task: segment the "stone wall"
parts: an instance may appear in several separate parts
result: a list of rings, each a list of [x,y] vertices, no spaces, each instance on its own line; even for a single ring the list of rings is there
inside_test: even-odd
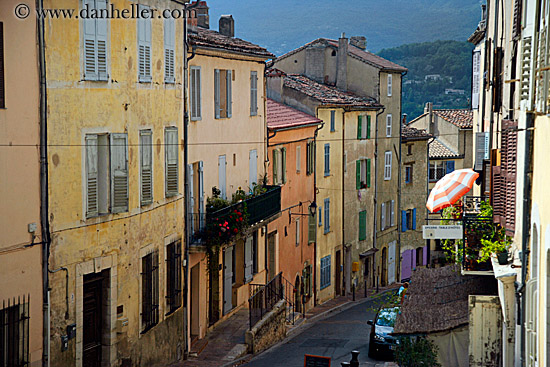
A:
[[[285,316],[286,306],[286,300],[281,300],[275,305],[274,309],[270,312],[251,329],[246,332],[245,337],[245,341],[248,346],[250,353],[255,354],[265,350],[279,341],[285,338],[286,334]]]

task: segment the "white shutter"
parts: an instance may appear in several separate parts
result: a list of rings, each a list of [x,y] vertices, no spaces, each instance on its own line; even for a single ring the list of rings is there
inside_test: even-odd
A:
[[[152,134],[151,130],[141,130],[140,133],[140,139],[141,175],[141,205],[151,204],[153,199],[152,167]]]
[[[101,18],[96,19],[96,28],[97,64],[98,80],[104,81],[108,81],[107,59],[108,35],[108,19],[99,17]],[[107,11],[107,0],[96,0],[98,12],[101,12],[102,10]]]
[[[396,276],[396,241],[394,241],[389,244],[388,249],[388,284],[392,284],[395,282]]]
[[[473,54],[472,67],[472,109],[478,109],[479,107],[480,81],[480,64],[481,52],[476,50]]]
[[[138,82],[151,82],[151,43],[152,23],[151,18],[138,18],[138,66]],[[150,7],[138,4],[138,8],[140,12],[146,9]]]
[[[86,135],[85,139],[86,147],[86,217],[93,217],[98,215],[98,158],[97,135]]]
[[[205,225],[205,221],[204,214],[205,213],[204,206],[204,199],[205,195],[204,188],[204,173],[203,175],[204,168],[203,161],[199,161],[199,166],[198,170],[199,174],[198,181],[198,191],[199,199],[198,197],[199,203],[198,207],[200,222],[200,229],[203,229]]]
[[[387,92],[388,97],[391,97],[392,95],[392,79],[393,75],[392,74],[388,74],[388,80],[387,84],[388,94]]]
[[[301,166],[301,146],[298,145],[296,148],[296,171],[299,172],[300,172]]]
[[[214,94],[215,114],[215,119],[219,119],[221,114],[220,97],[220,71],[219,69],[215,69],[214,82]]]
[[[295,223],[296,227],[296,246],[299,246],[300,244],[301,235],[300,232],[300,218],[297,218]]]
[[[253,277],[252,273],[253,267],[252,248],[253,244],[253,238],[254,237],[250,236],[245,239],[245,252],[244,256],[245,260],[244,262],[245,284],[253,279]]]
[[[96,19],[88,18],[83,18],[84,46],[84,78],[87,80],[97,80],[98,78],[97,66],[96,33]],[[95,5],[94,0],[83,0],[84,9],[95,9]]]
[[[169,127],[165,129],[165,187],[166,197],[174,196],[178,194],[178,131],[176,127]]]
[[[256,185],[257,183],[257,175],[258,177],[257,170],[257,150],[251,150],[249,153],[249,184],[250,190],[252,190],[255,183]]]
[[[279,150],[275,149],[272,151],[273,159],[273,165],[272,169],[273,173],[273,185],[277,185],[279,182],[279,178],[280,178],[278,170],[278,151]]]
[[[164,20],[164,55],[165,80],[164,78],[165,83],[175,83],[175,22],[173,17],[169,17]]]
[[[226,76],[227,80],[226,86],[227,88],[226,94],[227,98],[227,116],[228,118],[232,117],[232,70],[227,70]]]
[[[391,226],[395,226],[395,200],[391,200],[391,219],[390,224]]]
[[[227,197],[226,188],[226,155],[221,155],[223,156],[219,156],[219,160],[218,164],[219,168],[219,189],[221,192],[221,197],[225,199]]]
[[[112,133],[110,137],[111,179],[111,212],[115,213],[126,212],[128,211],[128,149],[127,134],[123,133]]]
[[[391,137],[392,133],[392,115],[388,113],[387,118],[386,131],[386,135],[387,137]]]
[[[190,102],[191,108],[191,120],[201,120],[201,71],[200,67],[192,66],[191,69],[190,82],[191,94],[190,92],[191,104]]]
[[[196,224],[194,220],[192,219],[196,216],[194,215],[195,211],[194,184],[194,175],[193,164],[188,164],[187,170],[188,174],[188,191],[189,199],[188,206],[189,204],[188,212],[191,213],[191,219],[189,224],[190,226],[190,233],[194,233]]]
[[[380,213],[382,217],[380,223],[380,230],[382,230],[386,229],[386,203],[382,203],[382,209],[380,212]]]
[[[250,109],[250,115],[252,116],[256,116],[258,108],[257,103],[257,80],[258,80],[256,71],[252,71],[251,74],[251,78],[250,83],[251,81],[250,89],[251,93],[250,104],[251,102]]]

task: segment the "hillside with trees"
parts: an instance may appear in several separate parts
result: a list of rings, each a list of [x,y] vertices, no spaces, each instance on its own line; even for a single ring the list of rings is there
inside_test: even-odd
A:
[[[404,66],[409,70],[403,81],[403,113],[407,113],[408,121],[422,114],[426,102],[433,102],[435,108],[469,108],[471,95],[471,62],[473,45],[467,42],[451,41],[436,41],[430,42],[408,44],[393,48],[383,49],[378,54],[383,57]]]

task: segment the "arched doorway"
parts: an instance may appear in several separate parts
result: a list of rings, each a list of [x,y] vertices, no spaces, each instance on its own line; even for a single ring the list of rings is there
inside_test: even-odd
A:
[[[302,295],[301,288],[301,284],[300,277],[301,276],[297,275],[296,276],[294,287],[294,299],[295,311],[299,313],[301,313],[301,293]]]
[[[380,283],[381,286],[386,286],[387,284],[387,249],[385,246],[382,251],[382,258],[381,262],[382,268]]]

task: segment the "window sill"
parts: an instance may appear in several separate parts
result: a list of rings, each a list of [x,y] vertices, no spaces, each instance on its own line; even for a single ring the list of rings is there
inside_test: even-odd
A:
[[[327,230],[329,231],[326,231],[322,234],[326,235],[332,232],[330,231],[332,230]]]
[[[202,117],[194,117],[196,118],[191,117],[190,120],[191,121],[202,121]]]

